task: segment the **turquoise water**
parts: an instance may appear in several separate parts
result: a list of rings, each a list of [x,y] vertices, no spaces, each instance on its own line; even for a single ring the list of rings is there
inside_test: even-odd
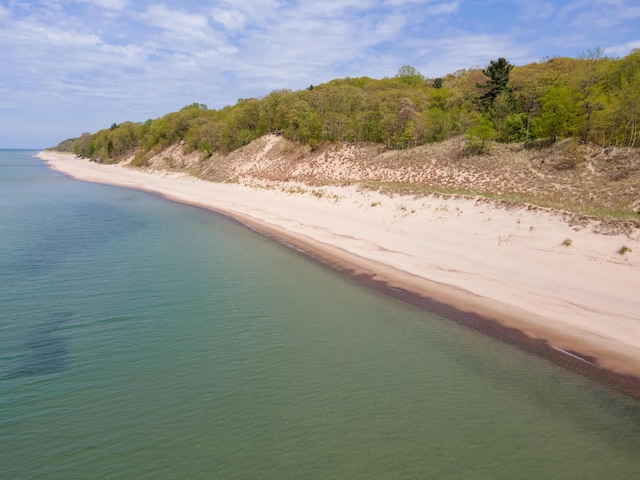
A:
[[[449,479],[640,479],[640,405],[551,364],[434,315],[368,290],[294,252],[207,211],[174,203],[147,193],[71,180],[49,169],[27,151],[0,151],[0,479],[143,478],[299,479],[418,478]]]

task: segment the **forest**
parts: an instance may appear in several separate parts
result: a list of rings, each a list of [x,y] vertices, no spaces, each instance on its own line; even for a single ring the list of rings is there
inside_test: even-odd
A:
[[[79,156],[103,163],[115,162],[138,153],[156,151],[181,142],[187,150],[202,152],[203,156],[233,151],[268,133],[275,132],[290,140],[306,143],[313,149],[325,142],[369,142],[381,144],[390,149],[405,149],[463,134],[469,150],[480,154],[494,142],[510,143],[523,142],[527,145],[551,145],[558,138],[572,137],[581,142],[607,147],[640,147],[640,48],[621,58],[608,58],[600,50],[588,51],[576,58],[554,57],[521,66],[514,66],[505,58],[494,59],[484,68],[463,69],[440,78],[428,78],[412,66],[402,66],[394,77],[379,79],[365,77],[337,79],[297,91],[276,90],[261,98],[239,99],[235,105],[216,110],[198,102],[144,123],[125,122],[60,143],[55,149],[72,152]]]

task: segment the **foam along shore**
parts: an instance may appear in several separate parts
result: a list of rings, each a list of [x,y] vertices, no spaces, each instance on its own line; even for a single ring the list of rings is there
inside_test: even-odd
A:
[[[119,165],[96,164],[67,154],[45,151],[37,155],[52,167],[76,179],[152,191],[171,199],[208,208],[220,212],[280,241],[290,244],[335,267],[393,289],[425,297],[502,326],[573,360],[616,376],[640,378],[640,228],[631,228],[623,232],[595,233],[599,222],[570,222],[566,214],[529,206],[510,206],[480,198],[444,196],[390,196],[354,187],[313,187],[297,184],[271,184],[265,187],[207,182],[181,173],[148,172]]]

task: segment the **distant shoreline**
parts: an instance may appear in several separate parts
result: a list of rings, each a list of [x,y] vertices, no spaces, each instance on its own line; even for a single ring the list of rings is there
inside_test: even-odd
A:
[[[37,154],[54,169],[76,179],[151,191],[173,200],[210,209],[235,220],[280,243],[286,244],[385,293],[437,312],[460,323],[527,350],[640,399],[640,297],[636,292],[640,281],[640,230],[628,235],[604,235],[593,233],[588,225],[571,226],[555,213],[522,207],[506,209],[484,199],[434,196],[388,196],[351,187],[308,188],[283,184],[263,188],[207,182],[176,172],[146,172],[117,165],[101,165],[63,153],[47,151]],[[630,253],[617,253],[623,245]]]

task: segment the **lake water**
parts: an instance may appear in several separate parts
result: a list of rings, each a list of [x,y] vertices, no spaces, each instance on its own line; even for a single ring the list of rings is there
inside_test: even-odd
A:
[[[48,169],[31,151],[0,151],[0,479],[170,479],[181,478],[260,479],[625,479],[640,478],[640,404],[551,364],[450,321],[369,290],[283,246],[274,243],[215,214],[143,192],[76,181]]]

